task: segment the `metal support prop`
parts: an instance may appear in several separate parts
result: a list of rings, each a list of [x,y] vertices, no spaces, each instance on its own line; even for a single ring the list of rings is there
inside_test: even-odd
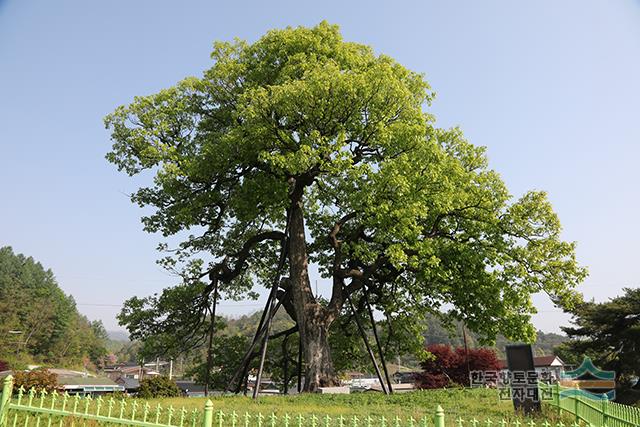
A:
[[[393,394],[393,390],[385,359],[383,349],[378,336],[377,329],[375,321],[373,314],[373,310],[370,304],[368,296],[368,291],[365,285],[364,290],[364,294],[365,300],[368,310],[374,336],[380,357],[383,369],[389,390],[389,394]]]
[[[382,389],[385,394],[389,394],[378,365],[377,361],[373,352],[369,344],[367,337],[356,310],[351,298],[348,294],[347,299],[350,305],[351,310],[355,319],[358,329],[362,337],[364,343],[373,365],[376,372],[376,374],[381,385]]]
[[[217,302],[218,292],[218,280],[214,278],[213,296],[213,300],[211,312],[211,324],[209,332],[209,336],[206,369],[205,376],[204,393],[208,397],[209,393],[210,373],[212,368],[213,360],[213,341],[215,333],[215,323]]]

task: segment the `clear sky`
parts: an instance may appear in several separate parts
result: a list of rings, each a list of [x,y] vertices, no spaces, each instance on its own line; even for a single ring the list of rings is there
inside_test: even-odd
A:
[[[640,1],[535,0],[526,1],[275,1],[232,2],[135,0],[0,1],[0,245],[11,245],[15,250],[32,256],[54,271],[62,288],[75,297],[80,310],[92,319],[101,318],[109,330],[118,328],[114,316],[124,298],[150,294],[174,283],[174,279],[154,264],[159,237],[143,233],[139,219],[142,213],[125,196],[136,188],[136,182],[119,173],[103,159],[111,144],[101,118],[136,95],[150,94],[190,75],[198,75],[210,65],[211,42],[238,37],[253,41],[270,28],[316,24],[324,19],[341,26],[345,39],[371,45],[378,51],[392,56],[409,68],[424,73],[438,95],[432,109],[441,127],[459,125],[474,144],[487,146],[492,167],[500,172],[515,196],[529,189],[547,190],[564,226],[564,238],[577,241],[579,259],[592,273],[581,289],[587,297],[603,300],[640,283],[639,228],[640,136]],[[533,319],[541,330],[554,331],[568,319],[540,296],[535,299],[541,312]],[[235,315],[259,308],[254,302],[232,306],[223,302],[222,312]]]

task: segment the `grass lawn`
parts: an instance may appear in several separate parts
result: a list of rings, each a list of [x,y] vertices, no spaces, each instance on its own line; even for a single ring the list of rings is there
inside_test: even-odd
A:
[[[285,396],[262,396],[256,401],[244,396],[215,396],[211,397],[215,410],[228,414],[234,411],[241,416],[246,412],[254,414],[259,412],[266,416],[273,413],[280,417],[285,414],[294,415],[300,414],[307,416],[315,415],[321,418],[327,415],[333,418],[340,416],[349,417],[354,415],[361,419],[369,415],[376,418],[383,416],[390,422],[397,416],[404,420],[412,417],[417,420],[427,416],[430,420],[439,404],[443,407],[448,425],[452,425],[455,418],[460,417],[468,421],[474,417],[481,421],[490,418],[494,420],[512,420],[516,418],[512,403],[499,399],[498,391],[490,389],[447,389],[445,390],[427,390],[386,396],[380,393],[357,393],[346,395],[328,395],[312,394]],[[165,408],[169,406],[203,409],[206,398],[165,398],[150,400],[151,405],[159,403]],[[551,420],[555,418],[555,411],[545,411],[545,417]]]

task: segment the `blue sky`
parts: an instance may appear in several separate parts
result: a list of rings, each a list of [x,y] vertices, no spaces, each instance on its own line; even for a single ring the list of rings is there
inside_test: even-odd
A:
[[[93,319],[101,318],[109,329],[117,328],[114,316],[124,298],[150,294],[174,283],[174,279],[155,265],[158,237],[143,233],[139,220],[141,213],[125,196],[149,177],[132,180],[120,174],[103,159],[111,144],[101,119],[117,106],[131,100],[133,96],[152,93],[190,75],[198,75],[210,65],[211,42],[238,37],[252,41],[273,27],[314,25],[324,19],[341,26],[345,39],[372,45],[377,52],[388,54],[413,70],[424,72],[438,95],[431,109],[442,127],[459,125],[474,144],[487,146],[492,167],[500,172],[515,196],[529,189],[547,190],[564,226],[564,238],[577,241],[579,261],[590,268],[591,275],[581,288],[587,297],[603,300],[640,283],[638,199],[640,144],[640,1],[415,1],[272,1],[268,2],[152,1],[0,1],[0,244],[34,257],[55,272],[63,290],[74,295],[81,311]],[[533,322],[544,331],[555,331],[568,319],[542,297],[535,297],[541,311]],[[222,311],[234,315],[259,308],[254,302],[241,304],[223,303]]]

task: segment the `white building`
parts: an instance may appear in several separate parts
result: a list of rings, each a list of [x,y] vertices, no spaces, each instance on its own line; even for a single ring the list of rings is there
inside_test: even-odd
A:
[[[546,356],[534,357],[534,366],[539,378],[544,380],[547,379],[551,381],[555,381],[559,379],[561,373],[565,370],[566,364],[557,356],[552,355]],[[500,373],[506,373],[508,370],[506,358],[499,360]]]

